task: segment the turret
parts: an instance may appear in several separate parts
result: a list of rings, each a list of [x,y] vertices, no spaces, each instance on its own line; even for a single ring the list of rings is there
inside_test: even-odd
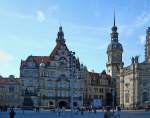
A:
[[[58,43],[65,44],[64,33],[62,29],[62,25],[61,27],[60,25],[59,30],[57,34],[56,42]]]

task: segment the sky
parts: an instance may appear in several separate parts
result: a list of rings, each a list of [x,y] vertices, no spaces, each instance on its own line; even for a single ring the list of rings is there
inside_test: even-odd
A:
[[[88,70],[93,70],[96,72],[100,72],[106,68],[107,56],[106,51],[111,39],[110,38],[111,28],[113,25],[113,15],[115,9],[116,19],[116,24],[118,28],[119,37],[119,41],[122,45],[124,50],[123,55],[123,61],[127,67],[131,62],[131,57],[138,55],[140,58],[140,62],[144,61],[144,50],[146,31],[147,27],[150,26],[150,0],[0,0],[0,68],[0,75],[5,76],[14,75],[19,77],[19,72],[21,59],[24,60],[30,55],[39,56],[49,56],[56,44],[55,42],[59,26],[62,25],[67,45],[70,50],[76,52],[76,56],[79,57],[81,63],[87,66]]]

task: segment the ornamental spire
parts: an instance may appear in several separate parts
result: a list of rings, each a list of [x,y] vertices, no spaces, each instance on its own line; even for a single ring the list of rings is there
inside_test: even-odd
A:
[[[115,10],[114,12],[114,27],[115,25]]]
[[[60,25],[59,30],[57,34],[56,42],[58,43],[59,42],[63,44],[65,43],[64,34],[63,30],[62,29],[62,25],[61,27]]]
[[[114,13],[114,21],[112,29],[111,38],[112,41],[117,42],[118,42],[118,35],[116,23],[115,14],[115,10]]]

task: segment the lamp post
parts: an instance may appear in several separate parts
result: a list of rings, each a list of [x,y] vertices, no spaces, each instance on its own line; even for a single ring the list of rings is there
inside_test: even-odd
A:
[[[74,90],[73,91],[74,87],[74,82],[73,81],[75,77],[75,52],[70,51],[69,54],[69,65],[70,79],[70,96],[71,100],[70,105],[71,111],[73,114],[74,107],[73,102],[74,104],[74,98],[73,94]]]

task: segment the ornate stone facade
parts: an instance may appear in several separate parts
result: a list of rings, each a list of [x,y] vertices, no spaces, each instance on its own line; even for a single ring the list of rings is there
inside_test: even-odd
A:
[[[52,52],[49,56],[29,56],[26,60],[22,60],[21,62],[20,73],[20,77],[23,83],[24,90],[27,89],[30,93],[35,106],[39,106],[54,107],[60,106],[70,107],[71,95],[71,90],[73,87],[73,97],[74,105],[76,106],[80,106],[83,104],[84,80],[85,79],[84,74],[86,70],[86,68],[81,64],[80,63],[78,58],[76,58],[73,54],[75,53],[70,52],[65,42],[64,35],[62,28],[63,27],[59,27],[59,31],[57,35],[56,41],[56,45]]]
[[[106,72],[104,71],[101,73],[89,72],[88,71],[86,80],[85,85],[85,104],[89,104],[88,105],[92,103],[94,99],[98,99],[101,100],[103,106],[108,105],[106,106],[111,106],[112,104],[112,97],[111,93],[112,89],[112,80],[110,75],[106,74]]]
[[[150,28],[148,28],[147,31],[146,41],[145,48],[145,61],[141,63],[139,63],[138,58],[138,56],[134,57],[132,57],[130,65],[126,67],[122,67],[120,71],[120,104],[122,107],[129,108],[136,108],[143,107],[145,102],[146,101],[150,101],[150,42]]]
[[[19,78],[16,78],[12,75],[8,76],[10,77],[4,77],[0,76],[0,106],[13,106],[17,107],[21,105],[22,98],[21,97],[21,82]]]

